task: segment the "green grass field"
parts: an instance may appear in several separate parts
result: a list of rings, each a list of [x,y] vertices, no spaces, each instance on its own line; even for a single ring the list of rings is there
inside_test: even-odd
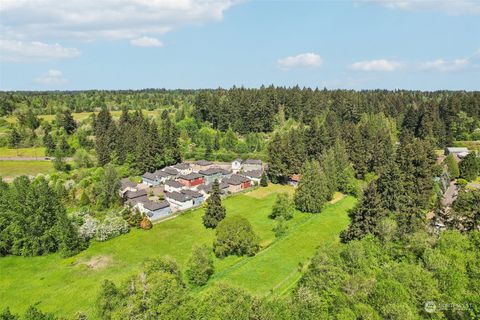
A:
[[[43,147],[21,148],[15,149],[16,148],[11,148],[1,147],[0,150],[0,157],[45,157],[45,148]]]
[[[213,244],[214,231],[205,229],[201,222],[204,209],[197,209],[156,225],[151,231],[133,230],[128,234],[103,243],[93,242],[88,249],[74,257],[63,259],[56,254],[40,257],[25,258],[11,256],[0,258],[0,310],[7,306],[16,312],[23,311],[29,304],[36,304],[43,310],[53,312],[59,315],[70,316],[81,310],[89,315],[93,314],[94,302],[100,285],[103,279],[109,279],[119,283],[140,270],[141,263],[147,258],[169,255],[175,258],[183,269],[190,254],[192,245],[197,244]],[[292,192],[292,187],[272,185],[267,188],[261,188],[248,193],[230,197],[224,201],[229,216],[240,215],[246,217],[252,224],[261,241],[263,249],[255,257],[229,257],[223,260],[215,259],[216,273],[207,286],[219,281],[224,281],[241,286],[257,294],[268,294],[272,288],[274,293],[281,294],[290,288],[299,277],[298,265],[307,261],[322,244],[333,241],[338,241],[338,233],[348,225],[347,210],[355,204],[355,198],[346,197],[335,204],[328,205],[322,214],[314,215],[296,212],[294,219],[288,222],[289,228],[288,235],[276,241],[272,229],[275,222],[268,218],[276,193],[280,191]]]
[[[93,112],[83,112],[79,113],[72,113],[73,116],[76,121],[80,122],[88,118],[92,113]],[[158,109],[154,110],[143,110],[144,115],[153,116],[160,115],[162,109]],[[55,115],[39,115],[38,117],[49,122],[53,121],[55,119]],[[12,123],[16,123],[18,119],[14,116],[9,116],[4,118],[7,122]],[[116,119],[120,118],[121,112],[122,111],[111,111],[112,117]]]
[[[24,175],[29,175],[34,176],[40,173],[49,173],[54,171],[51,161],[0,161],[0,177],[7,178],[13,178],[17,176]]]

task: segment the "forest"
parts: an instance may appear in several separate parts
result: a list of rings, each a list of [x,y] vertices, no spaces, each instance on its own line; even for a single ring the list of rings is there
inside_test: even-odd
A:
[[[265,251],[250,221],[243,217],[230,217],[216,185],[205,207],[202,226],[215,232],[213,246],[200,243],[193,247],[187,263],[183,264],[168,256],[151,257],[141,262],[141,270],[120,282],[107,279],[99,286],[94,318],[80,310],[72,319],[420,319],[472,319],[480,317],[480,187],[475,187],[480,181],[480,93],[457,91],[356,91],[264,86],[258,89],[172,90],[49,92],[0,92],[0,146],[10,149],[41,148],[51,160],[55,171],[32,179],[22,176],[0,184],[0,255],[32,257],[58,253],[66,258],[74,256],[96,241],[106,241],[140,227],[142,218],[123,207],[117,191],[122,177],[138,182],[142,174],[187,160],[231,161],[236,158],[260,158],[268,164],[267,174],[258,188],[269,188],[268,182],[287,186],[295,174],[301,176],[293,193],[277,193],[268,218],[274,222],[275,241],[287,237],[298,215],[322,215],[338,194],[358,198],[356,205],[348,213],[348,226],[335,237],[337,241],[323,245],[319,243],[315,254],[299,268],[300,276],[286,294],[269,296],[256,295],[243,288],[223,283],[207,284],[215,272],[216,263],[229,256],[253,257]],[[0,319],[55,319],[59,316],[33,305],[21,312],[5,309]],[[444,148],[469,147],[469,154],[460,160],[445,154]],[[458,195],[452,203],[442,201],[450,183],[458,186]]]

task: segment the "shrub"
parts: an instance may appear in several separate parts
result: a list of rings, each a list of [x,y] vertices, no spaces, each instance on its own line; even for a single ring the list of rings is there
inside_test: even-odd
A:
[[[190,283],[197,286],[202,286],[206,284],[208,280],[214,272],[214,267],[213,260],[211,256],[211,251],[208,247],[204,245],[205,246],[194,246],[192,250],[192,254],[188,262],[188,268],[186,274],[188,278]]]
[[[245,218],[236,216],[224,219],[217,225],[216,239],[214,243],[214,251],[217,257],[222,258],[231,255],[235,255],[239,256],[246,255],[253,256],[259,249],[258,239],[249,221]]]
[[[152,222],[148,218],[144,216],[141,222],[140,223],[140,228],[144,230],[149,230],[153,227]]]
[[[98,225],[95,238],[99,241],[104,241],[126,233],[130,230],[127,222],[123,218],[115,216],[107,216],[102,223]]]
[[[89,240],[93,238],[95,235],[97,231],[98,225],[98,221],[87,214],[87,215],[84,216],[84,223],[80,226],[79,231],[80,237],[85,240]]]

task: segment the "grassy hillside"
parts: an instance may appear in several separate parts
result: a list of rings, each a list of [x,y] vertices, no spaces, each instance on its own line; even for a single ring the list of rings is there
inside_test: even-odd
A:
[[[15,149],[16,148],[11,148],[1,147],[0,150],[0,157],[45,157],[45,148],[43,147],[21,148]]]
[[[192,245],[205,243],[211,245],[214,238],[214,231],[205,229],[201,222],[204,209],[198,209],[157,225],[150,231],[133,230],[128,234],[103,243],[94,242],[87,250],[74,257],[63,259],[56,255],[27,258],[11,256],[0,258],[1,275],[0,280],[0,309],[8,306],[15,311],[22,311],[30,304],[37,304],[42,310],[55,312],[60,315],[72,315],[80,309],[91,315],[97,291],[102,280],[107,278],[117,282],[123,281],[138,270],[145,258],[167,255],[174,257],[183,269],[190,254]],[[333,205],[329,205],[322,214],[315,215],[296,213],[294,219],[289,222],[289,234],[285,237],[276,241],[272,229],[275,223],[268,216],[277,192],[282,191],[293,192],[292,187],[272,185],[248,193],[231,197],[224,201],[227,208],[227,215],[242,215],[248,219],[261,239],[263,249],[257,256],[247,258],[231,257],[221,260],[215,259],[216,272],[211,282],[224,281],[242,286],[258,294],[267,294],[271,288],[280,294],[290,287],[298,277],[298,265],[313,255],[316,247],[327,241],[337,241],[339,232],[347,225],[347,210],[354,205],[355,199],[347,197]]]

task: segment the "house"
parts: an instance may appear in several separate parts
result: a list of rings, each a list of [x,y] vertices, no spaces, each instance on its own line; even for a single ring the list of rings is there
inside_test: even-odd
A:
[[[242,166],[242,159],[238,158],[234,160],[233,160],[231,164],[231,168],[233,172],[233,173],[237,173],[241,170]]]
[[[165,167],[162,171],[167,173],[172,176],[172,179],[176,178],[179,174],[179,171],[176,169],[172,167]]]
[[[173,212],[171,211],[170,205],[167,201],[157,202],[152,201],[147,198],[143,198],[143,199],[135,202],[132,206],[133,209],[136,209],[143,213],[152,221],[154,221],[169,215]]]
[[[142,176],[142,182],[147,185],[150,186],[156,186],[161,184],[170,179],[172,179],[176,176],[162,170],[158,170],[154,172],[153,173],[147,172],[143,175]]]
[[[120,195],[122,198],[126,191],[137,191],[137,184],[133,182],[128,178],[124,178],[120,180],[120,186],[121,184],[120,191]]]
[[[166,199],[170,204],[173,207],[171,208],[177,210],[175,211],[188,209],[192,207],[193,207],[193,198],[185,194],[177,192],[169,192],[165,194]]]
[[[213,183],[208,184],[201,185],[196,189],[201,193],[206,197],[211,193],[213,185]],[[227,183],[223,182],[222,181],[219,185],[220,192],[222,195],[227,194],[229,185]]]
[[[219,181],[223,178],[226,171],[220,168],[217,168],[213,167],[208,169],[199,171],[199,175],[200,174],[204,176],[204,183],[207,184],[213,183],[215,180],[219,180]]]
[[[192,173],[192,169],[190,165],[187,163],[179,163],[171,167],[175,169],[176,169],[180,175],[186,175]]]
[[[224,182],[228,184],[228,191],[231,193],[235,193],[248,188],[251,187],[251,181],[247,178],[241,175],[235,174],[232,175],[232,176],[224,180]]]
[[[263,170],[254,170],[250,171],[247,171],[242,174],[244,176],[248,178],[253,182],[257,184],[259,184],[263,173]]]
[[[445,155],[447,155],[451,154],[458,160],[459,160],[467,156],[470,152],[467,147],[449,147],[445,148]]]
[[[263,164],[261,160],[255,159],[248,159],[243,163],[242,167],[243,171],[244,171],[263,170]]]
[[[193,190],[187,189],[183,190],[182,189],[181,193],[191,197],[193,200],[193,206],[197,206],[201,204],[205,201],[205,198],[203,194],[199,192]]]
[[[213,162],[205,160],[199,160],[191,164],[193,172],[198,172],[200,171],[210,169],[213,164]]]
[[[176,180],[185,186],[188,187],[194,187],[199,185],[203,183],[204,182],[204,178],[201,174],[193,172],[188,174],[179,176],[180,177]]]
[[[165,182],[164,187],[164,191],[167,192],[180,192],[184,187],[185,186],[181,183],[177,181],[173,180],[169,180]]]
[[[136,191],[126,191],[123,196],[124,200],[127,202],[132,202],[139,201],[143,198],[147,198],[147,194],[146,190],[138,190]]]
[[[300,179],[302,177],[298,174],[296,174],[292,175],[289,179],[289,184],[295,187],[297,187]]]

